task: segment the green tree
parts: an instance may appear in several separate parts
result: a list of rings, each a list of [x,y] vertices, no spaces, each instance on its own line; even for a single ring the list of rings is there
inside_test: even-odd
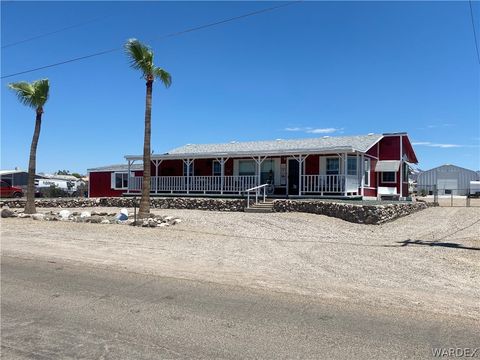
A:
[[[25,213],[32,214],[36,212],[35,203],[35,188],[36,158],[36,153],[41,127],[42,115],[44,111],[43,108],[49,97],[49,79],[42,79],[31,83],[25,82],[11,83],[8,85],[16,94],[21,103],[35,110],[36,114],[35,128],[30,150],[29,165],[28,169],[27,198],[25,209]]]
[[[163,83],[166,88],[170,87],[172,81],[171,76],[168,72],[154,65],[154,53],[150,48],[139,41],[135,39],[129,39],[125,45],[126,53],[130,60],[130,66],[134,69],[141,71],[142,75],[146,82],[146,94],[145,117],[144,139],[143,158],[143,174],[142,191],[139,209],[139,218],[145,218],[149,216],[150,210],[150,192],[151,170],[151,121],[152,99],[152,93],[154,80],[158,79]]]

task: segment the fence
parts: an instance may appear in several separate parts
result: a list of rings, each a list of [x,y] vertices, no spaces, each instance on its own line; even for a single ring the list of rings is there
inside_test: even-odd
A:
[[[436,185],[423,185],[417,189],[417,198],[424,201],[431,202],[444,207],[480,207],[480,192],[475,193],[469,189],[438,188]]]

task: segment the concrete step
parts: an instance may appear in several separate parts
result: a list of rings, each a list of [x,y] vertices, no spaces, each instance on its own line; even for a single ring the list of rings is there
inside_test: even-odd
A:
[[[257,208],[249,207],[251,208],[246,208],[243,210],[247,213],[271,213],[274,211],[270,208]]]
[[[258,213],[268,213],[273,212],[273,201],[269,201],[271,202],[264,202],[266,203],[260,202],[256,204],[252,204],[249,208],[245,208],[245,212]]]

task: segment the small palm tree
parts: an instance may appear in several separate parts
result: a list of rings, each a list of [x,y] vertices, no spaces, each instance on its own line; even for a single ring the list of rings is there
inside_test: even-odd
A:
[[[147,218],[150,212],[150,196],[151,162],[151,119],[152,99],[153,81],[158,78],[167,88],[171,85],[172,80],[170,74],[163,69],[156,66],[153,61],[154,57],[153,51],[147,46],[135,39],[129,39],[125,45],[125,49],[127,54],[130,59],[130,66],[133,68],[142,72],[143,77],[146,81],[146,96],[145,119],[144,139],[143,160],[143,175],[142,192],[139,209],[139,218]]]
[[[16,94],[20,102],[25,105],[36,110],[36,117],[35,128],[31,145],[30,152],[28,172],[27,199],[25,209],[25,213],[32,214],[36,212],[35,203],[35,184],[36,162],[36,153],[38,141],[40,133],[43,108],[49,97],[49,79],[42,79],[31,83],[25,82],[12,83],[7,86],[17,93]]]

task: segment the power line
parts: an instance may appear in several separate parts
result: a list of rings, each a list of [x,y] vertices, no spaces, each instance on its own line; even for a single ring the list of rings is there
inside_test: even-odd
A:
[[[49,32],[38,35],[21,40],[1,46],[2,50],[3,49],[34,40],[51,35],[58,33],[78,27],[79,27],[95,22],[102,20],[108,17],[109,16],[105,16],[105,17],[93,19],[91,20],[69,26]]]
[[[160,41],[164,39],[177,36],[211,27],[248,17],[267,12],[271,11],[294,4],[304,1],[302,0],[297,0],[294,1],[271,7],[247,13],[237,16],[214,22],[189,28],[184,30],[164,35],[153,41]],[[107,54],[110,53],[123,50],[123,47],[118,47],[94,53],[47,65],[31,69],[26,70],[11,74],[0,77],[2,79],[11,77],[44,69],[53,67],[86,59]]]
[[[473,13],[472,2],[472,0],[469,0],[470,13],[471,17],[473,31],[475,44],[476,49],[477,59],[480,65],[480,55],[477,38],[475,24]]]

